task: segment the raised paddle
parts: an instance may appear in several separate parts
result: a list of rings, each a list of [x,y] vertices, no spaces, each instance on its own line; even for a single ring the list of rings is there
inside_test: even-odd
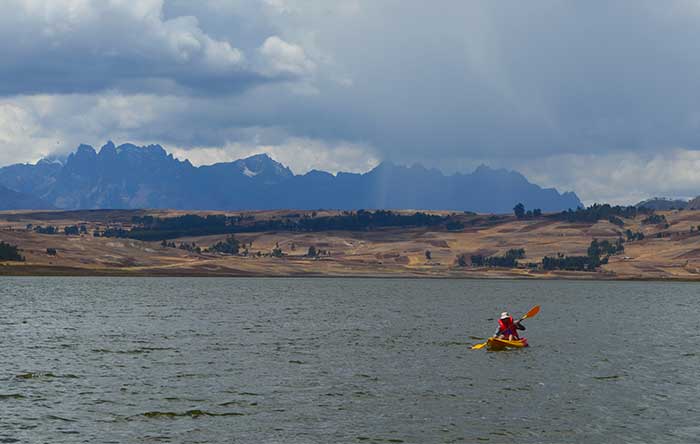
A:
[[[540,310],[540,305],[536,305],[531,309],[521,318],[519,322],[528,318],[534,317]]]
[[[516,322],[519,322],[528,318],[531,318],[535,316],[540,310],[540,305],[536,305],[531,309],[518,321]],[[477,344],[472,346],[471,348],[472,350],[476,350],[480,349],[484,347],[488,344],[488,340],[487,342]]]

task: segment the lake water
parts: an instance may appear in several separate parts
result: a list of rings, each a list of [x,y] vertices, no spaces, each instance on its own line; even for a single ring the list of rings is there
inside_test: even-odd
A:
[[[700,442],[700,371],[698,285],[685,283],[551,282],[475,280],[94,278],[0,278],[0,443],[233,443],[483,443],[675,443]],[[493,333],[496,315],[504,310],[522,314],[535,304],[543,305],[540,314],[525,323],[531,348],[505,352],[471,351],[468,346]]]

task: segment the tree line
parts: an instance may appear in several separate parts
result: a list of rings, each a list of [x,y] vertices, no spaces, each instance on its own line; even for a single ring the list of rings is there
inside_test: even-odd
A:
[[[570,209],[564,211],[546,216],[558,220],[562,220],[570,222],[596,222],[600,220],[608,220],[612,223],[619,226],[622,221],[620,218],[634,218],[640,215],[652,214],[653,210],[644,207],[626,206],[612,206],[608,204],[594,204],[585,208],[580,207],[575,210]]]
[[[545,256],[542,261],[542,269],[547,270],[588,271],[590,272],[595,271],[602,265],[607,264],[610,256],[624,252],[624,239],[621,237],[614,242],[607,240],[598,241],[597,239],[593,239],[587,250],[586,256],[566,256],[560,253],[553,257]]]
[[[468,263],[467,260],[466,255],[458,255],[457,262],[459,266],[467,266],[470,262],[472,266],[479,267],[492,267],[515,268],[519,265],[517,259],[521,259],[525,257],[525,251],[522,247],[517,249],[511,249],[501,256],[493,255],[495,256],[486,256],[479,254],[471,255]]]
[[[257,220],[235,216],[214,215],[202,216],[191,214],[167,218],[149,216],[137,217],[132,220],[134,226],[129,230],[121,228],[110,228],[103,231],[101,236],[131,238],[144,241],[152,241],[184,237],[253,232],[280,231],[312,232],[325,231],[366,231],[388,227],[431,227],[445,224],[451,220],[449,216],[441,216],[418,212],[411,214],[403,214],[386,210],[367,211],[359,210],[354,212],[346,211],[339,215],[315,217],[285,218],[279,219]]]
[[[577,256],[567,256],[559,253],[554,256],[544,256],[540,263],[528,263],[524,265],[530,268],[540,268],[544,270],[595,271],[601,266],[608,263],[610,256],[624,253],[624,239],[621,237],[614,241],[593,239],[590,244],[585,255]],[[457,255],[456,264],[461,267],[471,266],[476,267],[485,267],[516,268],[520,266],[518,260],[525,258],[525,251],[522,247],[508,250],[505,254],[501,255],[486,256],[479,254],[472,255],[468,258],[465,254]]]

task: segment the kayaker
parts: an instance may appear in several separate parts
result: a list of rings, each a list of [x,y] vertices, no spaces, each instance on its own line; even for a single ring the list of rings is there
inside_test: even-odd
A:
[[[502,312],[499,320],[498,321],[498,329],[494,335],[496,337],[502,339],[512,340],[516,340],[520,339],[517,330],[526,330],[525,326],[521,325],[521,320],[515,321],[513,318],[508,312]]]

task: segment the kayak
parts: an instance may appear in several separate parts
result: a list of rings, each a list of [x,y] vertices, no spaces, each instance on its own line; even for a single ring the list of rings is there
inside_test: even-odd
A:
[[[522,338],[518,340],[509,340],[492,337],[487,340],[487,347],[491,350],[502,350],[508,348],[521,348],[528,347],[528,343],[526,338]]]

